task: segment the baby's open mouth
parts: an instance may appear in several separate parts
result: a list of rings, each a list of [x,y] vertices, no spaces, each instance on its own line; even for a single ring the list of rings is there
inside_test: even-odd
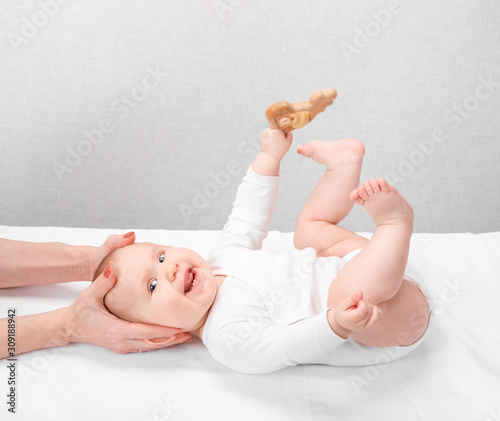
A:
[[[185,276],[184,288],[184,292],[187,293],[192,290],[197,280],[196,275],[192,268],[188,270],[187,269]]]

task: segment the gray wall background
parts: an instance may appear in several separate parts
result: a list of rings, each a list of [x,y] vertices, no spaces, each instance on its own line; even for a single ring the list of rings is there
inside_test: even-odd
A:
[[[500,3],[496,1],[445,0],[300,1],[182,0],[118,1],[0,0],[0,224],[26,226],[106,227],[110,228],[221,229],[229,214],[240,180],[257,151],[260,132],[268,125],[263,112],[276,101],[303,102],[312,91],[333,86],[339,93],[334,105],[305,128],[295,132],[294,144],[282,165],[280,193],[271,229],[291,231],[304,200],[322,174],[322,167],[294,152],[299,145],[315,138],[332,139],[355,137],[364,141],[367,150],[362,178],[385,176],[398,187],[415,209],[415,232],[500,231],[499,195],[500,163]],[[357,206],[344,224],[355,231],[371,231],[374,223]]]

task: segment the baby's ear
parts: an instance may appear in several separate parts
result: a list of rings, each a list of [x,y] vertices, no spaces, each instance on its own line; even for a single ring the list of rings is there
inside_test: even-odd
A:
[[[155,345],[164,344],[172,341],[177,338],[173,337],[166,337],[164,338],[160,338],[144,339],[145,342],[151,345]]]

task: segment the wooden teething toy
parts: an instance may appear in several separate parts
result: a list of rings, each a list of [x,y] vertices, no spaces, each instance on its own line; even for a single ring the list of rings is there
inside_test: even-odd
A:
[[[309,97],[308,101],[292,104],[283,101],[275,103],[266,109],[266,117],[270,124],[270,129],[281,129],[287,134],[292,130],[304,127],[308,123],[313,120],[316,115],[324,111],[328,106],[332,104],[334,99],[338,96],[334,88],[327,89],[313,92]],[[288,119],[285,123],[280,121],[284,118]]]

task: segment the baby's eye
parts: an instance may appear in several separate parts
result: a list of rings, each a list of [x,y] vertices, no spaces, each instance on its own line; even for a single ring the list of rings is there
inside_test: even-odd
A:
[[[159,259],[160,263],[163,263],[165,259],[165,257],[164,253],[162,253],[159,255]]]
[[[153,279],[150,284],[149,287],[150,293],[153,293],[155,291],[158,281],[155,279]]]

